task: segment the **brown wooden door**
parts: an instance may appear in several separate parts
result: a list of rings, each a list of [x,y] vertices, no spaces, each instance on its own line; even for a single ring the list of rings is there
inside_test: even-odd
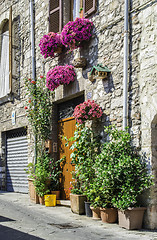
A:
[[[75,119],[71,117],[63,120],[60,120],[58,123],[58,144],[59,158],[63,158],[65,155],[66,159],[64,164],[61,164],[62,173],[61,184],[61,198],[64,199],[69,199],[71,183],[72,179],[72,172],[74,169],[74,165],[71,164],[71,160],[70,155],[72,152],[72,150],[70,150],[70,147],[72,143],[70,143],[68,147],[65,147],[66,140],[61,138],[64,136],[68,138],[69,140],[69,138],[74,136],[75,127],[75,123],[76,123]]]

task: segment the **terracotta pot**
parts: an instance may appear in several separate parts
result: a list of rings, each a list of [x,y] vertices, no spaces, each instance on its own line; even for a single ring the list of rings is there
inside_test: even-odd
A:
[[[60,200],[60,191],[59,190],[57,191],[51,191],[51,194],[56,195],[56,200]]]
[[[42,196],[39,196],[39,202],[41,205],[45,205],[44,196],[40,197]]]
[[[100,211],[102,222],[109,223],[113,223],[117,222],[118,217],[118,213],[117,209],[113,208],[100,208]]]
[[[130,230],[136,229],[140,229],[142,228],[142,224],[143,220],[144,212],[146,209],[147,208],[141,207],[137,208],[129,208],[126,210],[118,210],[118,214],[119,226]]]
[[[100,208],[99,207],[95,208],[90,206],[91,209],[93,214],[93,219],[96,220],[100,220],[101,219],[100,214]]]
[[[84,195],[79,195],[70,193],[71,210],[72,212],[80,215],[85,214],[85,206],[84,202],[86,201],[86,196]]]
[[[35,187],[33,183],[33,179],[28,179],[29,191],[30,198],[31,202],[33,202],[37,204],[39,204],[39,198],[35,190]]]

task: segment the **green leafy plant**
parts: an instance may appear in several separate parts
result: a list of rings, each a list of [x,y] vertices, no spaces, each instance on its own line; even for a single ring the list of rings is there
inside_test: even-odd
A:
[[[73,140],[73,143],[70,148],[71,150],[72,148],[73,152],[71,155],[72,160],[71,163],[76,165],[75,166],[75,170],[72,174],[73,178],[71,193],[83,193],[87,195],[88,197],[88,191],[89,193],[90,186],[93,182],[94,181],[95,173],[94,165],[96,157],[99,151],[100,145],[100,140],[98,135],[94,134],[94,132],[90,128],[77,124],[77,128],[75,132],[74,133],[74,137],[70,138],[68,142]],[[88,201],[89,199],[90,201],[90,195],[89,197]]]
[[[61,161],[62,160],[55,161],[46,153],[44,153],[42,157],[38,157],[36,166],[35,171],[34,178],[34,182],[33,182],[35,186],[37,194],[40,196],[43,196],[49,192],[53,190],[58,190],[59,186],[59,178],[61,173],[59,165]]]
[[[95,166],[96,167],[97,175],[93,189],[96,189],[98,193],[99,199],[95,198],[94,201],[94,205],[102,203],[102,207],[115,207],[119,209],[126,209],[129,207],[138,206],[138,197],[144,190],[149,188],[152,184],[152,176],[148,172],[146,164],[135,151],[136,149],[131,146],[131,136],[127,131],[117,130],[114,126],[110,126],[105,128],[105,132],[109,135],[110,140],[104,144],[102,148],[101,153],[97,158]],[[103,196],[101,200],[101,196]]]
[[[34,170],[35,168],[33,163],[29,163],[27,166],[27,168],[23,170],[27,173],[28,177],[28,178],[33,179],[34,177]]]

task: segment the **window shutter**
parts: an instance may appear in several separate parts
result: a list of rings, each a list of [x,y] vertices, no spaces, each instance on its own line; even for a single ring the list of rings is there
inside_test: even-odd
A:
[[[10,7],[9,20],[9,84],[10,92],[12,92],[12,6]]]
[[[84,17],[87,17],[96,11],[96,0],[83,0],[83,5]]]
[[[56,32],[61,32],[62,28],[62,0],[50,0],[49,3],[49,32],[53,32],[58,33]]]

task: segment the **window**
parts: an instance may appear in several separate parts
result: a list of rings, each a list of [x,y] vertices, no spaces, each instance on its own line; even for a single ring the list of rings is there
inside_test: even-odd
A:
[[[61,32],[63,27],[68,21],[77,19],[75,18],[78,17],[79,17],[79,12],[80,8],[83,8],[84,13],[84,17],[88,17],[89,16],[96,11],[96,0],[50,0],[49,3],[49,32]]]
[[[11,26],[10,22],[12,22],[11,17],[11,10],[10,13],[10,17],[9,19],[10,20],[6,19],[1,23],[0,28],[0,99],[4,98],[5,97],[11,92],[11,52]],[[1,104],[1,99],[0,101]]]
[[[4,25],[2,30],[1,37],[1,53],[0,70],[0,98],[4,97],[5,96],[10,92],[9,85],[9,25],[8,20]]]

